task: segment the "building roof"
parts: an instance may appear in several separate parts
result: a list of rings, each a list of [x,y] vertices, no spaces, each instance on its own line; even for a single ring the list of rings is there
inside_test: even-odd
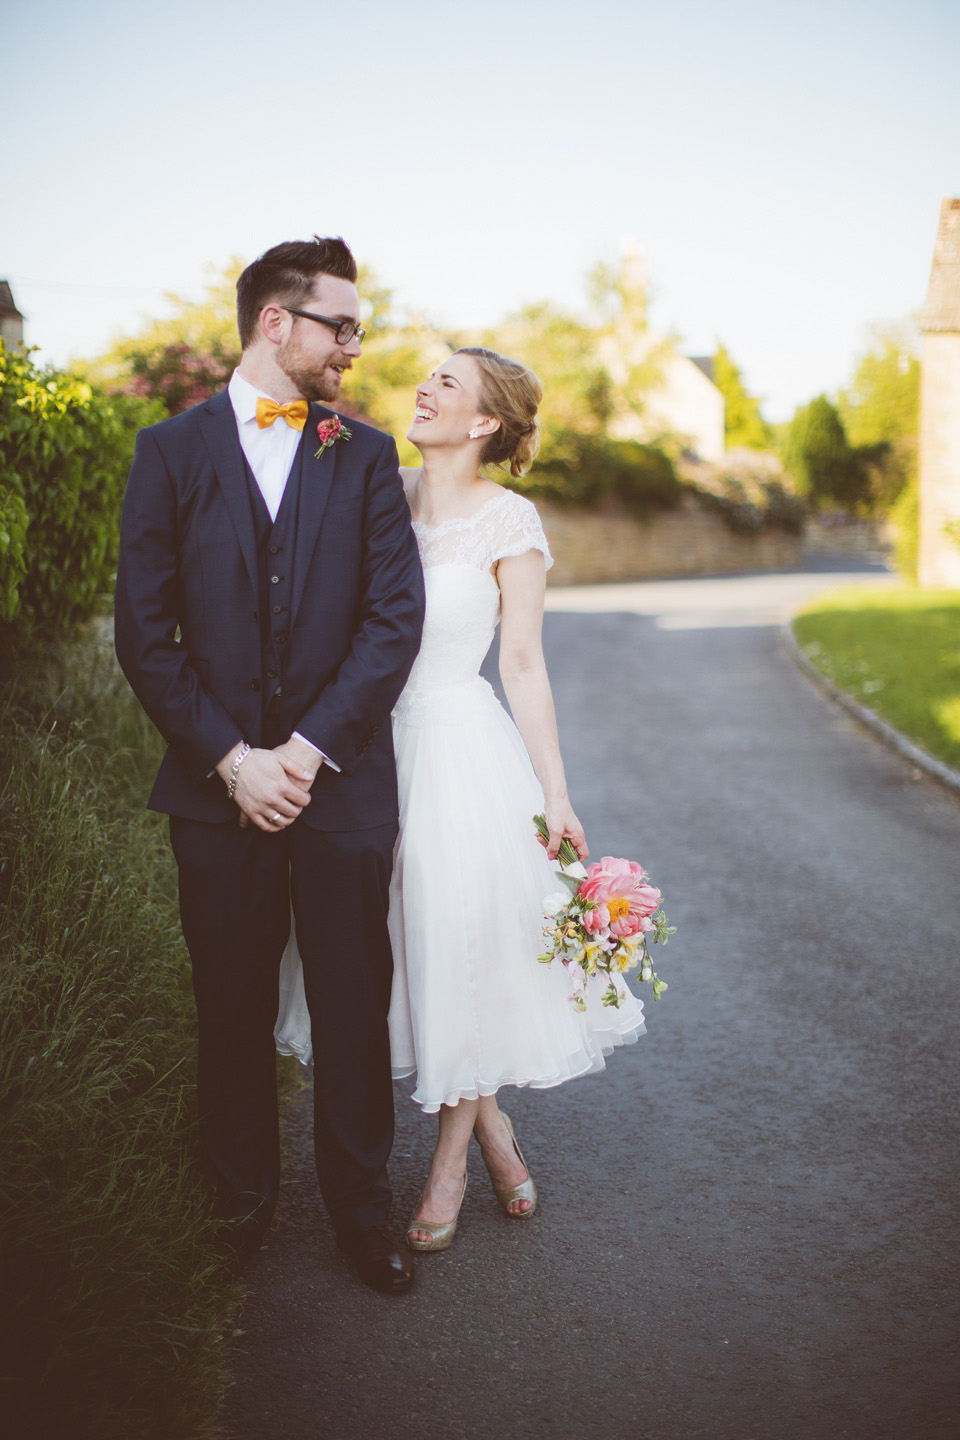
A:
[[[715,384],[714,373],[714,358],[711,356],[690,356],[685,357],[698,367],[711,382]]]
[[[0,280],[0,316],[13,316],[20,319],[24,318],[15,305],[10,285],[6,280]]]
[[[928,290],[920,321],[922,331],[960,332],[960,198],[943,198]]]

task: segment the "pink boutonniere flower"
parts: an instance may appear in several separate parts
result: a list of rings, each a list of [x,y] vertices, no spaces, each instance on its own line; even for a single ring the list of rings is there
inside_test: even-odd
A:
[[[347,442],[351,437],[351,431],[342,424],[339,417],[335,415],[318,423],[317,432],[321,443],[315,455],[315,459],[320,459],[327,448],[342,439]]]

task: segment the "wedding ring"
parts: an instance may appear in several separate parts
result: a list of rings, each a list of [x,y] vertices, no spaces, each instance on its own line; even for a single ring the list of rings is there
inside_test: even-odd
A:
[[[283,816],[278,812],[271,817],[272,823],[276,824],[280,824],[283,820]]]

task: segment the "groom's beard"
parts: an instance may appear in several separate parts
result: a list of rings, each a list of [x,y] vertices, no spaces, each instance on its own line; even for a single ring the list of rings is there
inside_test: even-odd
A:
[[[306,400],[327,403],[335,401],[340,397],[340,376],[331,366],[329,359],[321,364],[305,357],[292,337],[279,346],[276,355],[277,365],[297,388],[299,394]],[[350,360],[340,360],[345,368],[350,368]]]

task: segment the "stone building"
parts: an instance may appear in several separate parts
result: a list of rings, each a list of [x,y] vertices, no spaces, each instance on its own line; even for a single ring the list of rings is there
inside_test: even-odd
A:
[[[725,401],[713,381],[710,362],[680,354],[671,342],[646,327],[646,299],[648,288],[645,263],[640,252],[631,247],[622,262],[621,281],[623,293],[634,298],[634,306],[626,306],[612,333],[601,342],[600,359],[622,394],[630,395],[635,381],[640,404],[636,410],[625,405],[609,420],[609,434],[619,439],[654,442],[666,436],[679,440],[692,456],[712,463],[722,462],[725,450]],[[643,324],[635,323],[642,314]]]
[[[639,367],[649,360],[659,373],[657,383],[644,393],[642,413],[625,412],[615,416],[609,423],[610,434],[617,438],[653,442],[666,434],[679,439],[690,453],[701,460],[720,464],[725,454],[725,401],[700,358],[689,357],[675,351],[654,332],[647,331],[633,338],[629,351],[617,350],[612,343],[603,348],[604,361],[613,378],[623,384],[629,367]]]
[[[960,587],[960,198],[943,199],[929,286],[919,325],[923,333],[920,420],[919,470],[919,581],[922,586]]]
[[[0,338],[8,350],[23,344],[23,317],[15,305],[10,285],[6,280],[0,280]]]

